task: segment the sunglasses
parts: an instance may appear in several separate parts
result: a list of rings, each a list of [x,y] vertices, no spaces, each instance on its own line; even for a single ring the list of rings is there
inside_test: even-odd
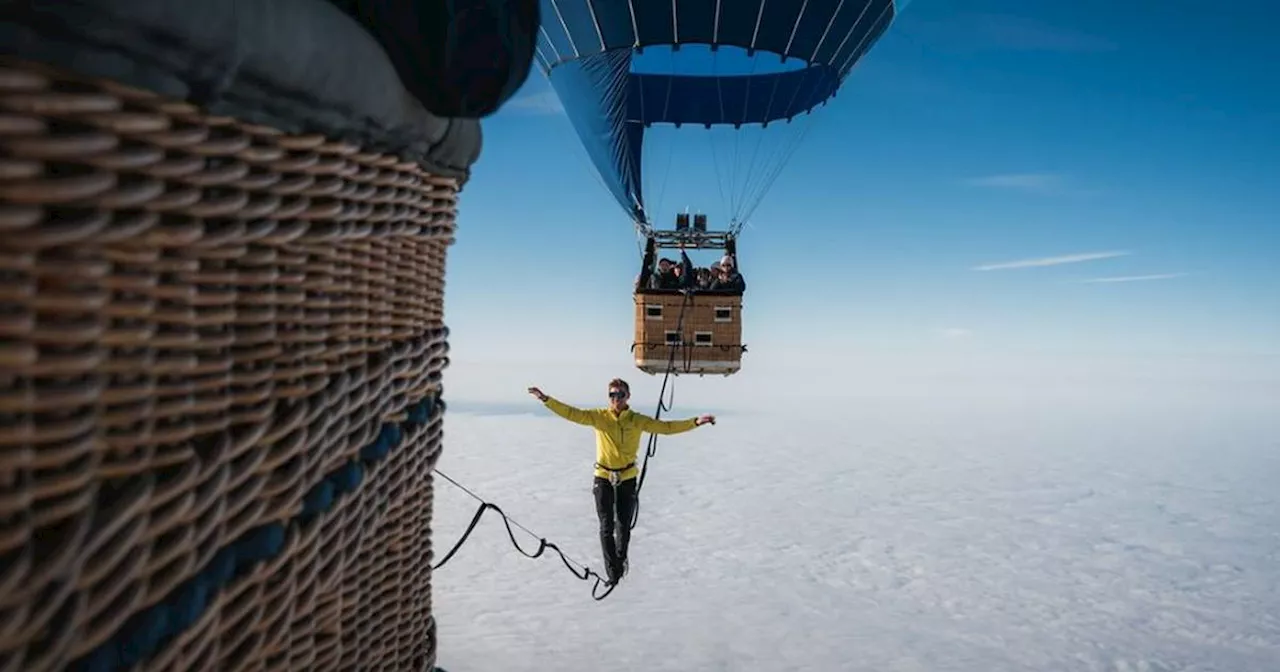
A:
[[[627,394],[621,391],[610,391],[608,394],[609,398],[614,399],[622,399],[626,398]]]

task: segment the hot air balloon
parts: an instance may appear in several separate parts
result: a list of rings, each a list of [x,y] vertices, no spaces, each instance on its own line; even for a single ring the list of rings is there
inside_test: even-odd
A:
[[[644,248],[640,277],[634,290],[636,367],[650,374],[733,374],[741,368],[742,291],[654,287],[650,281],[660,249],[721,249],[737,269],[736,240],[809,127],[797,120],[833,98],[853,68],[893,23],[904,4],[893,0],[541,0],[542,22],[536,47],[536,60],[553,87],[600,180],[633,223]],[[681,182],[691,165],[714,164],[724,226],[709,231],[705,212],[678,213],[674,229],[658,229],[653,225],[658,209],[651,203],[673,178]],[[663,134],[678,151],[688,152],[705,134],[710,150],[676,162],[653,151]]]

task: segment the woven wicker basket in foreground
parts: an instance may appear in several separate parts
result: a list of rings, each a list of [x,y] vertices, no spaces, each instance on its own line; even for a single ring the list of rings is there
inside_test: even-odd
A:
[[[0,61],[0,513],[0,669],[32,671],[65,669],[264,670],[431,669],[436,658],[430,587],[431,477],[441,440],[440,380],[448,346],[441,314],[445,256],[452,239],[458,180],[425,173],[420,164],[318,135],[292,134],[203,112],[195,106],[131,87],[10,58]]]

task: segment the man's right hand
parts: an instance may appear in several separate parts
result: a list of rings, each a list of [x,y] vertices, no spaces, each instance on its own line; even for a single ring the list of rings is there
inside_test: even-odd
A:
[[[545,402],[548,398],[548,396],[542,392],[539,388],[535,386],[536,387],[529,387],[527,390],[528,393],[543,402]]]

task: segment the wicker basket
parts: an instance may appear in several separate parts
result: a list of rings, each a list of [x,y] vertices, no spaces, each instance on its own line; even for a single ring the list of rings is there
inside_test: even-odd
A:
[[[689,296],[673,290],[641,290],[634,293],[635,311],[635,340],[632,347],[637,369],[653,375],[663,375],[669,371],[672,375],[731,375],[740,371],[744,347],[742,343],[742,294],[696,292]]]
[[[313,135],[300,136],[204,114],[191,104],[14,60],[0,61],[0,505],[0,670],[141,669],[177,671],[431,669],[436,658],[430,587],[432,471],[441,443],[440,378],[448,359],[442,308],[445,255],[452,240],[458,183],[424,173],[417,164]]]

